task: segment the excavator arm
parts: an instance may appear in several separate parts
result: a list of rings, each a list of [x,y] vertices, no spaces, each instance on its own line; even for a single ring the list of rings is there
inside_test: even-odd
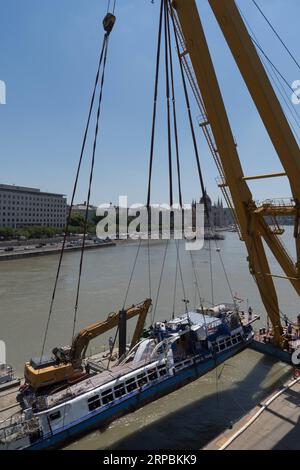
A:
[[[81,330],[73,341],[69,354],[64,353],[63,351],[58,349],[54,350],[57,360],[49,361],[42,365],[41,358],[25,364],[25,369],[24,374],[26,383],[36,390],[70,381],[80,379],[83,374],[82,369],[82,362],[89,344],[91,340],[110,330],[118,325],[119,319],[119,313],[112,313],[106,320],[95,323]],[[147,314],[152,303],[151,299],[147,299],[139,304],[133,305],[125,310],[125,315],[126,321],[139,316],[131,344],[131,348],[140,340],[144,326]]]
[[[75,338],[72,344],[70,355],[70,359],[73,364],[81,363],[90,342],[90,341],[117,326],[119,321],[119,313],[112,313],[106,320],[95,323],[81,330]],[[151,300],[148,299],[141,303],[130,307],[125,310],[126,316],[126,321],[138,316],[139,317],[133,337],[131,346],[133,347],[139,340],[142,334],[147,314],[151,305]]]
[[[299,212],[300,182],[300,151],[273,89],[239,12],[234,0],[208,0],[260,114],[284,168],[285,174],[289,179],[294,200],[293,206],[285,208],[296,216],[294,233],[297,250],[297,264],[293,262],[277,235],[266,222],[263,208],[257,207],[247,182],[248,180],[283,176],[275,174],[246,177],[243,173],[238,152],[229,121],[195,0],[172,0],[172,12],[182,38],[181,60],[190,61],[193,71],[192,75],[203,104],[205,115],[205,126],[209,125],[213,133],[216,157],[222,172],[222,188],[229,189],[231,202],[242,239],[245,243],[248,253],[249,270],[255,279],[267,313],[272,323],[276,345],[283,345],[279,305],[276,291],[263,242],[266,242],[294,288],[300,294],[299,262],[300,258]],[[278,210],[275,206],[267,209],[274,215]],[[281,207],[278,212],[284,213],[286,209]]]

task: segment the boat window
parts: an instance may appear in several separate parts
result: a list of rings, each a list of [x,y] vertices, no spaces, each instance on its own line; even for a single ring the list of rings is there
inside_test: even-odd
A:
[[[123,384],[121,384],[116,386],[115,385],[114,390],[115,396],[116,398],[124,396],[126,394],[125,385]]]
[[[107,404],[113,401],[114,397],[113,396],[112,389],[108,389],[103,392],[102,393],[102,400],[103,404]]]
[[[225,348],[225,343],[224,342],[219,345],[220,351],[224,350]]]
[[[59,411],[56,412],[49,415],[50,420],[53,421],[59,419],[61,416],[61,412]]]
[[[135,381],[135,378],[131,378],[133,379],[130,379],[125,382],[127,391],[130,392],[137,389],[137,385]]]
[[[99,396],[100,395],[96,395],[88,399],[88,405],[89,411],[93,411],[100,407],[101,406],[101,402]]]
[[[165,376],[167,373],[167,371],[165,367],[163,369],[162,367],[159,371],[159,375],[161,376]]]
[[[137,376],[138,386],[140,387],[148,383],[148,379],[147,378],[146,373],[142,373]]]
[[[226,342],[226,346],[229,347],[230,347],[232,343],[231,340],[232,339],[227,339]]]
[[[126,384],[129,384],[134,382],[135,381],[135,377],[133,377],[129,379],[126,381]]]
[[[240,342],[242,339],[242,338],[241,334],[239,334],[238,333],[237,338]]]
[[[145,377],[146,376],[146,372],[142,372],[144,373],[141,373],[137,375],[137,379],[141,379]]]
[[[148,374],[149,380],[154,380],[158,378],[158,376],[156,368],[154,369],[150,369],[148,370]]]

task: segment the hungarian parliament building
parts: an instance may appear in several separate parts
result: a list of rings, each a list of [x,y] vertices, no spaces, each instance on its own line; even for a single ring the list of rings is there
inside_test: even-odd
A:
[[[223,228],[231,226],[234,223],[231,209],[223,207],[223,202],[220,198],[216,203],[213,204],[209,196],[206,192],[205,194],[200,200],[200,204],[204,204],[206,199],[206,203],[209,214],[209,223],[205,215],[205,226],[211,226],[217,228]],[[192,204],[194,208],[196,205],[196,201],[195,200]]]

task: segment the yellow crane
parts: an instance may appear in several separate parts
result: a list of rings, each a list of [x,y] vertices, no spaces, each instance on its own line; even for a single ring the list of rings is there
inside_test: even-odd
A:
[[[207,42],[195,0],[164,0],[169,4],[173,21],[181,40],[181,55],[188,77],[199,95],[199,100],[203,108],[204,120],[201,124],[209,135],[208,127],[212,132],[214,141],[212,145],[222,180],[221,186],[227,195],[227,199],[234,210],[235,219],[238,225],[241,237],[245,243],[248,253],[249,268],[256,281],[264,306],[273,326],[275,344],[284,347],[283,329],[281,324],[279,304],[273,278],[278,277],[271,273],[264,245],[265,241],[285,274],[286,278],[300,295],[300,233],[299,229],[300,209],[300,150],[254,45],[234,0],[208,0],[261,117],[284,169],[284,173],[248,176],[244,175],[238,152],[229,121]],[[75,337],[71,347],[66,355],[61,349],[56,351],[57,363],[44,366],[35,366],[30,363],[25,364],[25,376],[27,383],[37,390],[46,386],[75,379],[82,374],[82,362],[89,343],[92,339],[118,325],[120,313],[115,313],[104,320],[85,328]],[[246,181],[285,176],[289,179],[292,196],[291,204],[287,206],[269,203],[258,207]],[[290,257],[279,238],[280,231],[273,230],[266,221],[264,216],[294,215],[294,234],[297,258],[296,264]],[[148,298],[145,302],[128,308],[125,312],[126,320],[138,315],[139,317],[131,346],[137,343],[141,335],[145,320],[152,301]]]
[[[284,173],[248,176],[244,175],[237,148],[229,121],[195,0],[172,0],[171,13],[181,39],[181,58],[184,62],[192,80],[201,94],[200,98],[205,114],[205,121],[202,125],[209,126],[213,134],[216,157],[222,177],[221,187],[228,192],[228,198],[231,202],[242,239],[245,243],[248,253],[249,268],[256,281],[264,305],[273,327],[275,344],[283,346],[284,342],[277,294],[274,283],[275,274],[271,273],[263,242],[267,244],[285,274],[284,278],[290,282],[298,294],[300,294],[300,236],[299,232],[300,200],[300,150],[247,29],[234,0],[208,0],[209,3],[247,86],[284,169]],[[257,207],[247,181],[258,179],[271,178],[285,176],[289,179],[293,199],[289,205],[277,205],[271,203]],[[278,215],[294,215],[294,234],[297,257],[296,264],[290,257],[278,236],[280,231],[271,229],[264,217],[270,215],[274,217]],[[191,63],[191,70],[187,64]]]

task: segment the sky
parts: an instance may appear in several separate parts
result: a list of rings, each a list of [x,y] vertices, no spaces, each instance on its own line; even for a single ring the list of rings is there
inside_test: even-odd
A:
[[[36,187],[44,191],[65,193],[70,199],[103,35],[102,21],[107,9],[107,0],[0,0],[0,80],[5,81],[7,90],[6,105],[0,105],[0,152],[1,170],[0,183]],[[108,202],[117,203],[119,195],[127,195],[130,203],[142,203],[146,201],[159,6],[159,0],[117,0],[116,12],[117,22],[111,35],[91,202],[96,205]],[[207,0],[197,2],[244,170],[246,175],[282,171],[281,166],[211,10]],[[186,203],[201,196],[177,62],[175,74],[182,173],[183,198]],[[238,0],[238,4],[264,49],[290,84],[300,78],[300,72],[276,39],[250,0]],[[168,202],[167,134],[164,73],[163,67],[159,85],[157,138],[155,149],[153,180],[153,202]],[[300,6],[299,0],[257,0],[293,53],[299,59],[299,28]],[[196,129],[206,187],[213,201],[222,195],[215,181],[218,175],[200,129]],[[252,184],[255,200],[291,196],[286,179],[276,179]],[[76,198],[77,203],[87,200],[88,175],[94,120]],[[192,111],[195,123],[199,113],[193,103]],[[294,112],[300,113],[300,106],[294,106]],[[292,94],[286,87],[288,98]]]

